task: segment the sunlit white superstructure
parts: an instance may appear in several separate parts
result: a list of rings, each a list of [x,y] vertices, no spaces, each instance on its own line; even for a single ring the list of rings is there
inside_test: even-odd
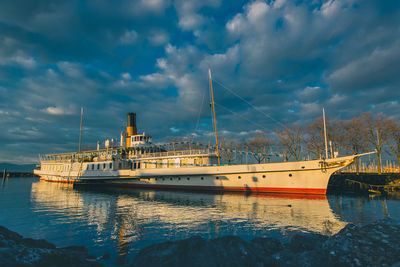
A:
[[[228,165],[218,164],[216,149],[200,149],[176,150],[168,151],[160,146],[151,144],[151,138],[145,134],[137,134],[135,113],[128,113],[128,123],[127,132],[121,135],[120,146],[110,145],[105,148],[92,151],[86,151],[79,153],[53,154],[40,157],[40,169],[33,171],[43,180],[56,182],[79,183],[104,183],[110,185],[141,187],[149,188],[230,191],[294,193],[313,194],[325,194],[329,179],[332,173],[349,165],[360,155],[316,160],[290,162]]]

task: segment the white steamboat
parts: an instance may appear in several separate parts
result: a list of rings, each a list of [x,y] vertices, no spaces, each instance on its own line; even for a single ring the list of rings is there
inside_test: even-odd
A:
[[[225,191],[237,191],[254,192],[320,194],[325,194],[331,174],[351,164],[359,155],[326,159],[291,162],[224,165],[218,164],[218,155],[216,150],[207,148],[175,151],[167,151],[161,147],[151,143],[151,137],[144,134],[137,134],[135,113],[128,113],[127,136],[122,139],[119,147],[111,147],[78,153],[53,154],[40,157],[40,169],[33,171],[44,180],[53,182],[76,183],[102,183],[112,185],[152,188]]]
[[[135,113],[128,113],[128,124],[125,136],[121,136],[120,147],[108,146],[107,148],[77,153],[55,154],[40,157],[40,169],[33,171],[43,180],[55,182],[76,183],[98,183],[102,184],[148,188],[200,190],[225,191],[241,191],[259,193],[263,192],[278,193],[326,194],[329,178],[335,172],[351,164],[360,155],[304,161],[273,163],[221,165],[219,156],[218,141],[211,77],[211,72],[209,71],[210,84],[215,127],[216,149],[192,149],[181,151],[168,151],[151,143],[151,137],[141,134],[137,134]]]

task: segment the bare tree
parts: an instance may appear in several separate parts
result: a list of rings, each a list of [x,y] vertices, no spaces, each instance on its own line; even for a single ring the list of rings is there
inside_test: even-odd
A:
[[[236,152],[236,142],[232,139],[228,139],[221,137],[219,142],[221,151],[221,155],[225,160],[229,165],[235,158],[237,153]]]
[[[235,144],[236,156],[235,154],[236,160],[238,160],[241,164],[243,163],[243,159],[244,157],[242,149],[243,150],[247,148],[244,146],[246,146],[244,141],[240,142],[240,141]]]
[[[329,120],[328,123],[327,128],[328,141],[332,143],[332,147],[331,156],[335,158],[335,152],[339,152],[345,148],[344,129],[344,123],[346,122],[336,119],[332,120]]]
[[[264,160],[264,162],[266,162],[268,151],[270,147],[271,143],[271,140],[267,137],[265,133],[257,132],[254,136],[253,138],[249,139],[246,145],[249,150],[257,161],[259,163]]]
[[[358,154],[366,149],[368,145],[368,133],[366,127],[365,120],[362,118],[354,118],[343,123],[343,144],[345,148],[354,154]],[[355,165],[357,174],[359,173],[359,169],[358,158],[355,158]]]
[[[320,119],[317,119],[310,125],[305,129],[305,139],[307,151],[313,155],[318,159],[320,158],[323,153],[324,149],[324,136],[323,123],[322,118],[318,118]]]
[[[286,127],[279,131],[274,132],[278,135],[279,139],[279,142],[282,146],[284,156],[284,160],[287,161],[291,155],[296,161],[300,159],[301,154],[302,142],[303,137],[302,134],[302,130],[299,125],[294,125],[290,128]]]
[[[188,137],[175,137],[177,138],[172,138],[168,141],[170,141],[170,146],[172,146],[172,150],[175,151],[190,149],[191,149],[190,138]]]
[[[381,167],[381,157],[385,141],[389,138],[391,132],[389,126],[390,122],[385,115],[381,114],[374,116],[370,113],[365,113],[362,119],[365,119],[367,126],[369,143],[374,147],[376,151],[377,159],[378,173],[380,174],[382,172]]]
[[[389,149],[391,154],[397,159],[400,168],[400,125],[394,121],[391,121],[389,126],[388,124],[388,127],[390,132],[388,137],[385,141]]]

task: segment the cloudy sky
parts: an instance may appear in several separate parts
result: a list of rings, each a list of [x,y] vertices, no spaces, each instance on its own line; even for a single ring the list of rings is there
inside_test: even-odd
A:
[[[121,0],[117,1],[95,0],[36,1],[26,0],[2,0],[0,7],[0,162],[35,162],[39,153],[74,151],[78,149],[80,106],[85,108],[83,146],[95,147],[96,141],[118,136],[126,125],[126,112],[136,112],[139,131],[145,131],[153,136],[153,140],[163,142],[174,136],[194,136],[201,140],[210,140],[211,124],[209,102],[208,68],[212,68],[218,126],[221,135],[239,138],[258,130],[271,131],[283,124],[308,123],[321,115],[321,107],[325,106],[328,117],[346,119],[357,116],[366,111],[381,112],[395,119],[400,119],[400,1],[316,0],[235,1],[227,0]]]

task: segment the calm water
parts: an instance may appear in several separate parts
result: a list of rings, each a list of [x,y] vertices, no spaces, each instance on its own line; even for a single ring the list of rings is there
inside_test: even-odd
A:
[[[105,263],[111,266],[117,262],[131,262],[137,251],[146,246],[155,243],[186,238],[196,235],[209,239],[227,235],[237,235],[247,240],[261,236],[270,236],[278,238],[284,242],[288,240],[294,231],[315,232],[327,235],[335,234],[348,223],[363,224],[385,217],[400,218],[400,200],[354,196],[342,196],[332,195],[310,198],[295,196],[272,196],[268,195],[250,196],[238,194],[213,194],[129,189],[76,189],[69,185],[44,182],[34,178],[14,178],[0,184],[0,224],[27,237],[45,239],[59,246],[83,245],[89,248],[90,253],[98,256],[109,252],[113,258]]]

